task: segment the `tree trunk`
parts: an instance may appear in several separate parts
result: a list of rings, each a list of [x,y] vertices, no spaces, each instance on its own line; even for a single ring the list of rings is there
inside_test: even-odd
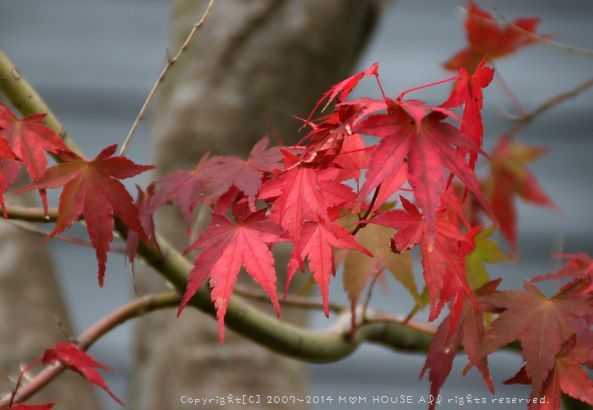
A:
[[[42,354],[44,350],[65,337],[56,321],[56,317],[73,336],[68,316],[52,265],[51,260],[45,247],[39,244],[40,237],[17,228],[6,221],[0,219],[0,368],[2,372],[15,378],[20,373],[20,366],[28,363]],[[89,389],[85,380],[68,371],[46,387],[34,398],[32,402],[57,402],[62,410],[79,410],[83,402],[85,409],[94,410],[99,409],[98,403],[93,391]],[[16,198],[8,197],[6,202],[23,205],[35,206],[30,196],[22,195]],[[15,385],[4,377],[0,377],[0,392],[11,391]]]
[[[246,155],[253,144],[265,134],[280,138],[286,143],[296,142],[299,124],[292,115],[306,116],[322,93],[349,73],[368,40],[380,11],[380,2],[352,0],[259,0],[245,1],[219,0],[194,42],[169,75],[160,91],[160,101],[152,127],[155,145],[155,158],[159,173],[181,168],[192,168],[206,151],[221,154]],[[232,394],[303,394],[306,390],[306,370],[303,365],[269,352],[228,332],[223,349],[219,347],[216,325],[212,319],[187,308],[177,321],[174,312],[155,313],[139,321],[136,330],[136,351],[134,375],[129,403],[132,409],[143,410],[171,409],[181,407],[180,396],[211,397]],[[206,6],[207,1],[173,0],[172,50],[176,50]],[[158,216],[157,228],[181,250],[188,245],[178,211],[167,209]],[[154,272],[147,273],[138,274],[138,288],[143,292],[160,290],[165,285]],[[303,314],[282,308],[283,320],[305,321]]]

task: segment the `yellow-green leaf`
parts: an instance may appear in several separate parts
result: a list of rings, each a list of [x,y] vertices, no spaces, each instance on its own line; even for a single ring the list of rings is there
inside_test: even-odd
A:
[[[490,280],[485,264],[494,264],[513,259],[509,255],[502,251],[498,244],[491,237],[495,230],[494,226],[481,231],[475,238],[475,248],[471,254],[466,258],[466,267],[468,274],[468,281],[472,289],[479,288]]]

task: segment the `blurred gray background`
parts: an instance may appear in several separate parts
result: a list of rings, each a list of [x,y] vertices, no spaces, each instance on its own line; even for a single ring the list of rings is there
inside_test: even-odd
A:
[[[170,16],[167,0],[11,0],[0,0],[0,45],[41,93],[85,152],[94,155],[102,146],[121,142],[164,62]],[[548,272],[557,266],[550,254],[556,250],[593,252],[593,159],[593,115],[593,92],[588,92],[543,115],[521,135],[521,141],[551,147],[551,153],[531,167],[545,189],[565,213],[559,214],[525,205],[519,205],[519,233],[522,258],[518,264],[503,264],[492,269],[493,275],[504,275],[506,287],[516,287],[535,273]],[[439,65],[453,53],[465,45],[459,1],[423,0],[398,0],[388,8],[360,65],[366,66],[375,61],[380,61],[382,80],[387,92],[393,95],[406,88],[449,76]],[[423,362],[423,357],[402,355],[366,345],[351,357],[336,364],[310,366],[312,394],[358,394],[368,396],[375,394],[427,394],[428,381],[416,381]],[[92,250],[66,245],[53,240],[51,246],[65,295],[77,330],[81,331],[108,312],[130,299],[131,275],[119,255],[111,255],[104,289],[98,289],[94,272],[96,264]],[[593,60],[573,55],[542,45],[537,45],[496,63],[498,71],[528,108],[559,92],[572,87],[593,75]],[[593,48],[593,1],[499,1],[495,2],[508,17],[537,15],[543,17],[542,32],[558,34],[557,40],[576,46]],[[124,396],[130,355],[130,327],[126,324],[105,337],[91,351],[97,358],[115,369],[106,379],[117,395]],[[512,108],[501,87],[494,85],[486,93],[486,145],[490,144],[510,125],[503,112]],[[450,397],[471,393],[484,396],[488,394],[474,370],[465,378],[459,377],[465,361],[459,360],[442,393]],[[511,376],[519,364],[517,357],[498,353],[490,363],[499,396],[527,394],[527,389],[503,387],[500,381]],[[410,306],[410,299],[393,284],[387,292],[377,292],[376,304],[385,309],[401,311]],[[151,157],[145,123],[128,152],[136,162],[149,162]],[[377,93],[370,80],[360,88],[358,95]],[[332,290],[335,299],[344,299],[339,280],[334,280]],[[419,94],[432,101],[440,101],[447,89],[443,86],[442,93]],[[313,319],[317,328],[330,324],[320,316]],[[104,409],[117,408],[108,398],[104,402]]]

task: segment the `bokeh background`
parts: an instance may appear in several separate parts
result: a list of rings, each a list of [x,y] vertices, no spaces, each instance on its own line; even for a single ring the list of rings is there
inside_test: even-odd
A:
[[[0,45],[41,93],[85,152],[92,153],[109,144],[121,142],[164,62],[170,21],[169,3],[165,0],[51,0],[0,0]],[[593,90],[542,115],[520,136],[523,142],[550,147],[551,153],[531,167],[545,189],[562,210],[562,214],[519,204],[519,233],[522,256],[518,263],[500,265],[492,269],[493,275],[504,275],[506,287],[517,287],[533,274],[548,272],[558,265],[550,255],[556,250],[593,252]],[[380,61],[382,79],[387,93],[393,95],[409,87],[448,76],[439,64],[464,45],[462,2],[451,0],[400,0],[389,5],[359,66],[364,67],[375,61]],[[416,380],[424,358],[398,354],[372,346],[364,346],[354,356],[335,364],[310,366],[311,394],[422,394],[428,392],[428,382]],[[119,255],[111,255],[105,288],[98,289],[94,275],[95,263],[93,251],[52,241],[50,245],[64,293],[77,331],[81,331],[111,310],[129,300],[132,289],[131,275]],[[498,61],[495,66],[526,107],[533,107],[551,96],[574,86],[593,75],[593,60],[573,55],[542,44],[524,50],[514,57]],[[543,18],[541,32],[557,34],[557,40],[579,47],[593,48],[593,3],[574,0],[559,2],[553,0],[507,1],[497,0],[496,5],[509,17],[538,15]],[[106,376],[116,394],[124,396],[129,368],[131,326],[126,324],[105,337],[92,350],[93,355],[116,370]],[[486,92],[486,144],[490,145],[511,124],[505,113],[513,109],[501,86],[494,85]],[[459,360],[442,393],[447,396],[488,394],[474,370],[465,378],[459,377],[465,360]],[[376,292],[376,305],[386,309],[400,311],[411,305],[408,297],[393,282],[388,290]],[[491,360],[493,377],[499,382],[512,375],[519,363],[513,355],[502,353]],[[149,162],[151,157],[147,120],[128,153],[136,162]],[[498,385],[497,395],[527,395],[527,389]],[[375,95],[374,82],[364,82],[357,93]],[[344,299],[339,280],[334,280],[331,292],[336,299]],[[447,90],[445,86],[440,94],[434,91],[420,96],[438,102]],[[322,316],[313,316],[313,326],[323,327],[329,324]],[[117,408],[108,398],[103,400],[105,409]]]

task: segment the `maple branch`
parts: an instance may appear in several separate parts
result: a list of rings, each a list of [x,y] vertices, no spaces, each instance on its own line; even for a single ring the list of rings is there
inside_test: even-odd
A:
[[[452,77],[428,83],[413,87],[403,91],[398,95],[397,99],[398,101],[402,100],[404,96],[411,92],[441,84],[449,82],[456,80],[460,78],[460,74]]]
[[[537,34],[525,29],[522,27],[515,24],[502,13],[496,6],[492,0],[485,0],[488,4],[490,8],[504,24],[511,26],[517,30],[530,37],[549,46],[575,55],[579,55],[584,57],[593,58],[593,50],[572,46],[559,42],[553,40],[544,36]],[[485,19],[478,15],[474,15],[476,18]],[[465,7],[464,9],[469,12]]]
[[[566,101],[579,95],[592,87],[593,87],[593,77],[592,77],[573,88],[552,97],[542,103],[534,109],[520,116],[513,118],[516,122],[509,134],[513,135],[515,134],[526,125],[530,123],[538,116],[552,108]]]
[[[64,141],[66,145],[74,151],[77,151],[76,147],[72,140],[67,134],[64,128],[55,115],[50,109],[32,86],[15,66],[0,48],[0,88],[5,95],[16,109],[23,115],[35,113],[45,113],[46,115],[42,122],[57,133]]]
[[[279,303],[282,305],[305,309],[320,310],[324,309],[324,305],[316,299],[309,297],[288,294],[285,298],[283,295],[278,297]],[[233,289],[235,293],[247,299],[265,302],[270,300],[267,294],[253,290],[244,286],[236,284]],[[328,308],[332,311],[339,312],[345,312],[348,308],[344,305],[330,301],[328,304]]]
[[[51,223],[57,221],[58,212],[56,208],[49,208],[47,214],[45,214],[43,208],[32,207],[12,206],[6,206],[7,215],[7,219],[12,220],[18,220],[30,222]]]
[[[175,292],[167,292],[158,294],[146,295],[130,302],[107,315],[94,324],[78,337],[77,341],[79,346],[82,350],[86,350],[91,346],[100,338],[116,327],[122,324],[130,319],[138,317],[153,311],[177,306],[181,299],[180,295]],[[32,377],[30,381],[20,387],[14,396],[14,403],[22,402],[26,400],[43,388],[59,375],[65,368],[60,364],[47,367],[36,375]],[[0,399],[0,409],[4,409],[9,406],[10,396]]]
[[[15,220],[7,219],[8,223],[24,231],[44,238],[45,239],[52,239],[57,240],[82,247],[94,249],[92,242],[83,238],[69,235],[61,234],[49,237],[50,232],[40,229],[35,226]],[[108,251],[111,253],[116,253],[126,255],[126,247],[110,244]]]
[[[185,40],[180,47],[175,55],[171,58],[167,57],[167,61],[142,106],[134,121],[132,126],[127,135],[120,149],[119,155],[124,155],[136,131],[144,117],[145,113],[157,90],[164,80],[167,73],[180,57],[192,43],[198,30],[203,26],[214,4],[215,0],[210,0],[205,11],[199,20],[194,24]]]

